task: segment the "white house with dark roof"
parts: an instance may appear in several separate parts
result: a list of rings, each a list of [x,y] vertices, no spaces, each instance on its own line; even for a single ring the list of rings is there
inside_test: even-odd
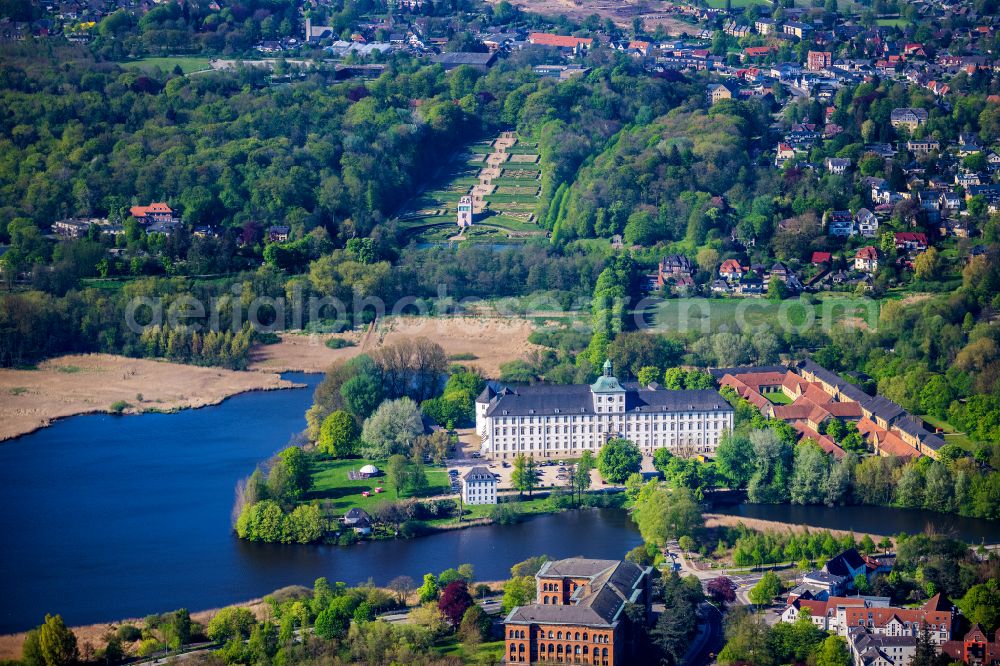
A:
[[[487,468],[483,466],[474,466],[462,478],[462,500],[465,505],[497,504],[497,480],[495,475]]]
[[[634,442],[647,456],[660,447],[690,453],[708,453],[714,451],[724,434],[733,429],[734,410],[718,392],[713,390],[667,390],[655,384],[644,387],[632,382],[621,383],[613,374],[610,362],[606,362],[601,376],[591,385],[542,385],[495,389],[488,386],[476,400],[476,429],[481,438],[481,450],[484,455],[505,459],[521,454],[534,457],[569,457],[588,450],[596,453],[607,440],[620,437]]]

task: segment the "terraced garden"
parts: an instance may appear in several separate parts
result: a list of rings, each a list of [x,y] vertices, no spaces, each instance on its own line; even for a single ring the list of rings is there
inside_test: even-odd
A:
[[[467,241],[476,242],[515,242],[529,237],[547,235],[536,223],[535,213],[540,193],[541,168],[536,144],[524,142],[512,132],[504,132],[494,140],[471,144],[443,168],[436,184],[413,199],[397,219],[417,242]],[[457,205],[460,198],[467,195],[473,197],[474,225],[462,231],[457,228]]]

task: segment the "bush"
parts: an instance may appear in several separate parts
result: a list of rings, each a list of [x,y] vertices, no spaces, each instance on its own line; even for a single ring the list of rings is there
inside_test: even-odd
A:
[[[357,345],[353,341],[341,338],[330,338],[325,341],[325,346],[333,350],[351,347]]]
[[[519,523],[522,518],[521,512],[514,506],[510,504],[500,504],[490,509],[489,516],[493,522],[503,525]]]
[[[113,402],[110,408],[110,412],[117,414],[121,414],[127,409],[132,407],[131,403],[123,400]]]
[[[423,521],[417,520],[406,520],[400,527],[400,535],[404,538],[412,538],[424,535],[429,531],[428,527]]]
[[[281,340],[279,334],[272,332],[264,332],[255,334],[255,341],[264,345],[270,345],[279,343]]]
[[[117,631],[117,635],[119,639],[125,642],[133,642],[138,640],[141,638],[142,634],[141,630],[137,627],[131,624],[122,624]]]

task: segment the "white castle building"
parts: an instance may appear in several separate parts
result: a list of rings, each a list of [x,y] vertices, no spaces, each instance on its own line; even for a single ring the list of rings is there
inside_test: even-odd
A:
[[[734,411],[728,402],[715,390],[667,390],[655,384],[643,387],[636,383],[621,383],[612,374],[611,363],[607,361],[602,375],[591,385],[548,385],[495,389],[488,386],[476,400],[476,429],[481,438],[481,451],[484,456],[506,459],[521,454],[536,457],[568,457],[589,450],[596,453],[608,439],[620,437],[634,442],[646,455],[661,447],[688,454],[713,452],[724,434],[732,430]]]

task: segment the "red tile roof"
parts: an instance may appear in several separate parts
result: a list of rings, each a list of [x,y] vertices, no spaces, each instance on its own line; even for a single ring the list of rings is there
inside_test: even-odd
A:
[[[817,251],[812,253],[811,263],[816,264],[830,263],[832,259],[832,254],[829,252],[821,252]]]
[[[870,260],[878,260],[878,252],[876,248],[872,246],[867,246],[859,249],[858,250],[855,256],[858,258]]]
[[[558,35],[547,33],[536,32],[529,35],[529,42],[533,44],[548,46],[567,48],[575,48],[581,44],[589,47],[593,43],[593,38],[582,38]]]

